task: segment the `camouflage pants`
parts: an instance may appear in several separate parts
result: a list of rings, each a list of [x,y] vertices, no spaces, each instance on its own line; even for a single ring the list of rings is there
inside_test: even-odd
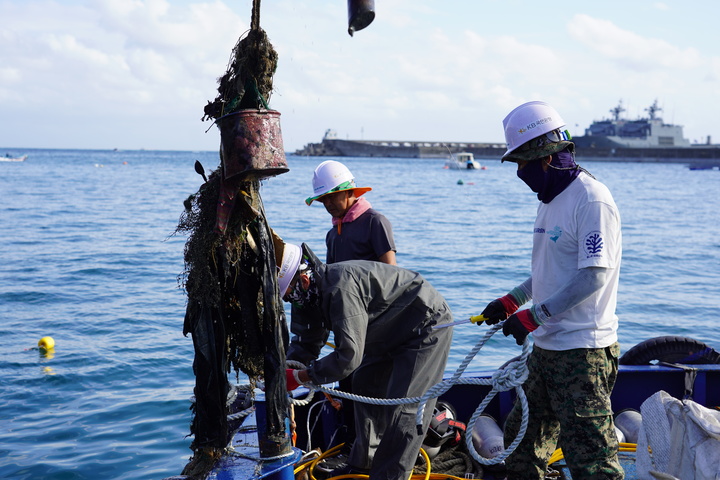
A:
[[[529,376],[523,387],[529,402],[529,419],[528,428],[523,440],[516,450],[507,458],[508,479],[543,479],[547,468],[547,461],[557,446],[562,449],[573,479],[624,479],[624,474],[617,457],[619,446],[615,432],[610,400],[610,396],[617,376],[619,345],[616,343],[606,348],[596,349],[576,349],[565,351],[550,351],[535,347],[528,360]],[[520,427],[522,413],[521,404],[517,401],[505,424],[505,445],[509,445],[515,438]]]

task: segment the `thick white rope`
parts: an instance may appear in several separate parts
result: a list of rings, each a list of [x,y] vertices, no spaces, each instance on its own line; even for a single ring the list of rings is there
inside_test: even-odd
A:
[[[528,404],[522,386],[528,375],[527,360],[531,351],[531,345],[527,337],[522,347],[522,353],[498,369],[489,379],[477,378],[463,378],[462,375],[472,360],[486,343],[502,326],[504,321],[489,328],[486,333],[467,355],[450,378],[442,381],[432,387],[421,397],[414,397],[390,399],[367,397],[308,383],[303,385],[309,389],[308,396],[303,399],[290,398],[290,402],[294,405],[307,405],[312,399],[316,390],[333,396],[375,405],[384,405],[419,404],[416,417],[416,423],[420,431],[422,427],[425,405],[429,399],[438,397],[449,390],[453,385],[460,384],[492,385],[491,390],[474,412],[468,424],[466,435],[466,443],[469,451],[475,460],[484,465],[498,464],[504,461],[517,447],[526,433],[529,414]],[[514,388],[522,407],[522,415],[521,426],[517,436],[504,452],[491,459],[483,458],[473,446],[471,433],[477,420],[494,396],[499,392],[507,391]],[[287,361],[288,366],[302,369],[307,368],[299,362]]]

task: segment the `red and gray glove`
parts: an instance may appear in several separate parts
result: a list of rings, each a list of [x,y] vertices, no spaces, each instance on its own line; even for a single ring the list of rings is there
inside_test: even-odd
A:
[[[529,334],[538,328],[540,324],[534,315],[533,308],[523,310],[511,315],[503,324],[503,333],[506,337],[512,335],[515,339],[517,345],[522,345]]]
[[[506,319],[518,310],[519,304],[515,297],[508,293],[508,294],[492,301],[488,304],[481,314],[486,318],[485,324],[493,325],[501,321]]]
[[[301,383],[297,374],[298,370],[286,369],[286,378],[287,390],[290,391],[294,390],[299,387]]]

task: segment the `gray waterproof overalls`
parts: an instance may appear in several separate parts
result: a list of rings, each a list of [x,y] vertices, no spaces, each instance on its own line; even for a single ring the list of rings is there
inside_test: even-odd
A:
[[[308,373],[314,384],[325,384],[337,381],[353,373],[353,394],[375,398],[401,398],[421,396],[431,387],[442,380],[452,337],[452,328],[433,330],[433,326],[452,322],[452,315],[443,297],[417,272],[378,262],[358,260],[325,265],[304,244],[303,251],[311,260],[321,299],[321,307],[303,312],[302,308],[294,308],[291,328],[293,335],[287,358],[309,363]],[[352,467],[370,470],[370,480],[407,480],[414,465],[433,411],[434,399],[426,405],[422,435],[418,434],[415,422],[418,404],[379,406],[355,401],[355,426],[357,435],[348,462]],[[334,333],[335,350],[323,358],[316,358],[330,332]]]

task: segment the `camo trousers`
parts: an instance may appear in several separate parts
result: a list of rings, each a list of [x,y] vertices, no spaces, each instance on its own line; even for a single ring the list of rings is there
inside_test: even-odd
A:
[[[624,479],[624,473],[617,457],[619,446],[615,431],[611,408],[610,397],[617,375],[619,351],[620,346],[616,343],[608,347],[597,349],[576,349],[565,351],[551,351],[535,347],[528,360],[529,376],[523,387],[529,403],[529,424],[524,438],[516,450],[507,458],[508,480],[544,479],[548,461],[557,446],[562,449],[573,479]],[[509,445],[515,438],[520,427],[523,412],[520,403],[516,402],[505,424],[505,446]]]

